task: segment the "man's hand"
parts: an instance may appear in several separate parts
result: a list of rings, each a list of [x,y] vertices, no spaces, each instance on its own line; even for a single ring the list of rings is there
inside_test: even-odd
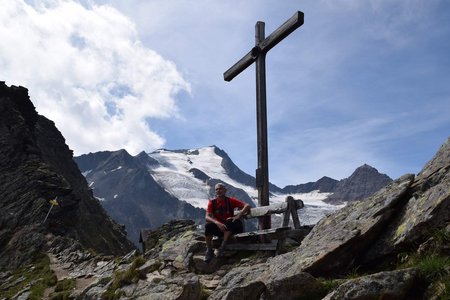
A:
[[[216,224],[221,231],[223,232],[228,231],[228,229],[225,224],[218,222]]]
[[[243,216],[247,215],[250,210],[250,207],[247,203],[242,210],[235,216],[234,217],[230,217],[226,220],[232,220],[233,222],[237,220],[239,220],[243,218]]]

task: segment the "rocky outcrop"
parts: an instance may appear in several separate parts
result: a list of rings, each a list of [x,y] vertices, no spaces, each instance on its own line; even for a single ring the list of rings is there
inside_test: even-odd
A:
[[[350,280],[341,285],[332,292],[322,299],[324,300],[360,299],[417,299],[418,296],[413,287],[417,280],[418,276],[416,269],[405,269],[401,270],[382,272]]]
[[[332,193],[332,195],[328,196],[325,202],[333,204],[339,204],[345,202],[350,202],[358,200],[362,200],[373,195],[376,192],[387,185],[392,182],[391,178],[385,174],[381,174],[374,168],[366,164],[364,164],[356,169],[349,177],[339,181],[325,176],[314,182],[309,182],[305,184],[293,185],[289,185],[282,189],[282,192],[287,193],[308,193],[314,191],[319,191],[322,193]]]
[[[52,122],[37,113],[29,98],[27,89],[20,87],[7,87],[4,82],[0,82],[0,268],[13,268],[30,262],[47,242],[46,233],[67,237],[77,241],[85,247],[102,253],[121,254],[128,252],[134,247],[126,238],[122,228],[110,219],[92,194],[72,158],[72,152],[67,146],[63,137]],[[48,201],[58,196],[59,205],[54,207],[45,223],[43,222],[51,206]]]
[[[277,294],[285,293],[284,299],[296,299],[305,295],[303,291],[292,289],[286,294],[286,288],[275,282],[289,282],[292,277],[301,276],[305,272],[316,277],[334,277],[345,274],[354,269],[375,270],[391,266],[392,261],[381,258],[395,258],[401,249],[416,249],[430,237],[430,232],[449,225],[450,219],[448,211],[450,207],[449,189],[450,179],[449,175],[450,155],[449,139],[441,148],[434,159],[430,161],[416,178],[412,175],[404,175],[365,201],[352,203],[341,210],[321,220],[294,251],[275,257],[262,264],[246,268],[233,270],[223,278],[212,297],[222,298],[239,292],[245,287],[256,285],[263,290],[262,294],[265,299],[275,299]],[[334,293],[328,296],[329,299],[378,299],[387,295],[393,299],[410,299],[406,296],[419,285],[412,285],[419,277],[415,271],[406,271],[402,273],[382,273],[350,282],[336,289]],[[352,296],[340,298],[352,285],[359,291],[354,292]],[[390,278],[396,277],[395,282],[403,287],[398,291],[394,292]],[[239,274],[251,274],[240,282],[232,279],[239,277]],[[357,297],[355,293],[367,296]],[[378,285],[377,289],[373,290],[373,285]],[[263,275],[270,271],[270,276]]]
[[[441,147],[433,159],[425,165],[423,169],[418,175],[409,190],[408,197],[406,204],[399,213],[396,219],[385,229],[384,233],[380,238],[364,256],[365,262],[375,264],[382,260],[389,258],[393,259],[397,254],[407,249],[413,245],[421,244],[434,232],[446,226],[450,221],[450,138]]]
[[[362,200],[372,195],[379,190],[392,182],[391,178],[385,174],[381,174],[374,168],[366,164],[362,165],[364,166],[359,167],[353,172],[351,176],[338,182],[333,191],[333,194],[328,197],[325,201],[332,204]]]

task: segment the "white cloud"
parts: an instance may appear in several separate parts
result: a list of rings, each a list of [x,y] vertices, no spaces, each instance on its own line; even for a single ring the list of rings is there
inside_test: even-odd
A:
[[[54,1],[35,1],[31,4],[18,0],[4,0],[0,12],[0,77],[9,84],[22,85],[28,88],[31,98],[39,113],[54,121],[65,137],[69,146],[78,154],[94,151],[124,148],[133,153],[163,146],[164,139],[150,129],[145,119],[178,117],[179,113],[175,97],[182,89],[190,93],[190,85],[186,82],[173,63],[166,60],[154,51],[143,46],[138,38],[134,24],[126,17],[112,7],[104,5],[94,5],[87,7],[73,1],[58,0]]]

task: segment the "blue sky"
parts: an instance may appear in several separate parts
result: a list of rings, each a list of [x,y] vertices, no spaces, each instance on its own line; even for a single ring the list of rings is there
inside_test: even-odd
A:
[[[134,154],[159,148],[186,149],[215,145],[226,151],[240,168],[253,176],[257,163],[256,136],[255,71],[253,65],[230,82],[223,81],[223,73],[254,46],[254,27],[257,20],[265,21],[267,36],[298,10],[305,13],[305,23],[267,54],[267,85],[269,164],[270,181],[282,187],[316,180],[323,176],[339,179],[347,177],[359,166],[366,163],[395,179],[405,173],[418,173],[450,135],[450,3],[443,1],[334,0],[276,1],[147,0],[35,1],[3,0],[0,15],[0,79],[11,85],[26,85],[38,112],[53,120],[76,155],[95,151],[125,149]]]

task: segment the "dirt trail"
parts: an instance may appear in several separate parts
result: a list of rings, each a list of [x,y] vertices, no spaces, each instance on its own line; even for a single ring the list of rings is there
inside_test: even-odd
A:
[[[50,268],[56,276],[58,281],[62,280],[66,278],[70,277],[70,265],[66,263],[61,263],[57,258],[57,257],[50,253],[47,253],[50,260]],[[95,281],[95,277],[82,277],[78,278],[75,278],[76,282],[76,286],[74,290],[77,295],[84,290],[84,289]],[[49,295],[54,291],[55,287],[48,287],[44,292],[43,299],[49,299]]]

